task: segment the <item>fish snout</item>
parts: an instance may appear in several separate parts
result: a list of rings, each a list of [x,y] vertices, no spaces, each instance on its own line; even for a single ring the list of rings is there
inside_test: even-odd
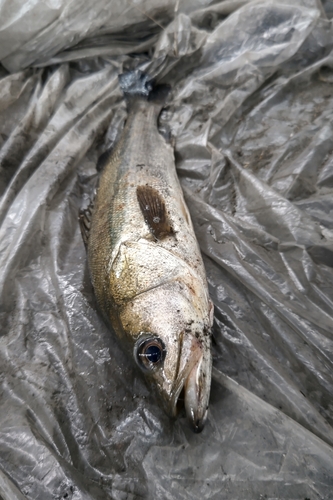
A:
[[[207,418],[211,382],[212,362],[212,358],[210,346],[210,337],[197,338],[194,334],[181,339],[181,345],[179,351],[179,356],[177,364],[176,375],[170,389],[170,385],[164,386],[161,392],[162,400],[166,412],[172,417],[176,417],[184,408],[188,419],[194,431],[198,433],[202,431]]]
[[[186,414],[189,421],[193,428],[194,432],[198,433],[202,431],[207,417],[209,401],[211,381],[212,360],[210,350],[208,350],[203,352],[191,370],[184,384],[185,406]]]

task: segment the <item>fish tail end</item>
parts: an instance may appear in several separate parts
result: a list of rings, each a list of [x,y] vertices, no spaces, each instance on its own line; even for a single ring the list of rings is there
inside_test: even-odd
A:
[[[162,84],[156,85],[153,79],[148,75],[140,70],[136,69],[136,70],[126,72],[120,75],[119,76],[119,80],[120,86],[128,102],[130,102],[142,99],[157,105],[157,106],[162,107],[166,102],[171,89],[170,85]]]

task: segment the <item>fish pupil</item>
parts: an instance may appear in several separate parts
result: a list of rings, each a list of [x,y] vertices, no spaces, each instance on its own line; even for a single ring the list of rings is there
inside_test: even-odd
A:
[[[147,347],[145,351],[145,355],[148,360],[153,363],[157,363],[161,359],[162,353],[161,349],[156,345],[151,345]]]

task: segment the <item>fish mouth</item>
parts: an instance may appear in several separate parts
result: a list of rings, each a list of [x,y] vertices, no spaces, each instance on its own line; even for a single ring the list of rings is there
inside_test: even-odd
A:
[[[210,391],[211,369],[208,374],[205,365],[203,356],[195,366],[194,366],[184,384],[185,402],[185,408],[187,417],[193,428],[194,432],[199,433],[202,431],[207,418]],[[208,385],[207,383],[206,378],[210,379]]]
[[[210,349],[204,350],[194,339],[193,344],[197,344],[192,347],[192,362],[189,364],[185,374],[184,371],[181,378],[182,382],[178,386],[173,402],[173,415],[176,416],[184,407],[187,418],[195,433],[199,433],[203,430],[207,417],[211,382],[212,360]]]

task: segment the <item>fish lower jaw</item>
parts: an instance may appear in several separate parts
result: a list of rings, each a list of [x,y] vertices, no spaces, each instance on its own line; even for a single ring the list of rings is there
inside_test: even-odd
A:
[[[185,406],[186,414],[187,418],[191,425],[195,433],[200,433],[203,429],[207,418],[208,410],[208,405],[204,407],[198,406],[198,401],[196,388],[191,387],[186,389],[185,394]]]
[[[198,433],[202,431],[207,419],[208,411],[209,391],[208,393],[199,386],[197,377],[198,363],[192,369],[187,377],[174,393],[171,404],[167,407],[167,412],[171,417],[175,418],[181,414],[187,413],[185,414],[194,432]]]
[[[186,413],[186,417],[195,433],[200,433],[203,429],[207,418],[208,410],[208,402],[202,404],[198,397],[198,389],[196,384],[188,384],[186,380],[176,392],[171,404],[167,409],[167,412],[173,419],[182,414]]]

